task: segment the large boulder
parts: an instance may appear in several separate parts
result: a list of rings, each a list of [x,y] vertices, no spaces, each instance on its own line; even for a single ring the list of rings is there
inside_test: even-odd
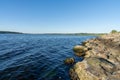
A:
[[[117,66],[115,65],[109,61],[103,58],[95,57],[88,57],[90,58],[86,58],[84,61],[76,63],[72,69],[70,69],[70,72],[69,72],[71,76],[71,79],[74,80],[119,80],[120,78],[120,72],[119,68],[115,67]]]
[[[73,68],[70,69],[69,73],[71,77],[72,80],[96,80],[99,79],[95,76],[91,74],[89,74],[91,73],[86,70],[88,66],[86,62],[87,61],[82,61],[84,62],[79,62],[75,64]]]
[[[76,56],[84,56],[86,51],[89,49],[83,46],[77,45],[73,47],[73,51],[74,51]]]

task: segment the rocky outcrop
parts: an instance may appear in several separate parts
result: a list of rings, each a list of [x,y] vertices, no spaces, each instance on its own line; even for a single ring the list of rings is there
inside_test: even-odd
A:
[[[82,46],[73,47],[75,48],[73,49],[75,53],[75,55],[79,53],[79,54],[83,54],[82,55],[78,55],[84,57],[84,60],[82,62],[78,62],[73,66],[75,67],[71,68],[69,74],[71,75],[71,79],[74,80],[120,80],[120,33],[115,33],[117,34],[112,34],[104,35],[100,37],[83,42]]]

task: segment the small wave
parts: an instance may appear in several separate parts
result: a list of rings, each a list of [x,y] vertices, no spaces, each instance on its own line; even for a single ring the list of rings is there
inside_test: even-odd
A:
[[[85,40],[88,39],[93,38],[93,36],[91,37],[72,36],[63,36],[55,35],[57,36],[47,35],[27,35],[21,34],[23,35],[5,35],[5,37],[0,35],[0,37],[4,37],[1,39],[0,40],[1,45],[0,48],[0,80],[39,80],[70,80],[68,72],[70,67],[71,66],[66,66],[63,62],[63,60],[67,57],[73,57],[77,60],[83,60],[79,58],[79,59],[75,57],[73,51],[72,52],[72,47],[77,44],[80,44],[80,42]]]

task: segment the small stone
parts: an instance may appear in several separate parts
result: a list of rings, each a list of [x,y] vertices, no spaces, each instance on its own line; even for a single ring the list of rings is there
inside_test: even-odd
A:
[[[73,64],[75,62],[74,58],[66,58],[64,61],[65,64]]]

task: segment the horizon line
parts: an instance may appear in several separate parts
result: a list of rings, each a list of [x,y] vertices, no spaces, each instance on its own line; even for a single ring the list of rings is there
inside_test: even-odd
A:
[[[45,32],[43,33],[39,32],[41,33],[37,33],[25,32],[13,31],[2,30],[4,31],[2,31],[0,29],[0,32],[7,32],[10,33],[8,32],[12,33],[16,33],[29,34],[85,34],[83,33],[88,34],[106,34],[106,32],[96,32],[98,33],[94,32],[96,33],[92,32],[65,32],[67,33],[63,32]],[[107,33],[109,33],[108,31]]]

